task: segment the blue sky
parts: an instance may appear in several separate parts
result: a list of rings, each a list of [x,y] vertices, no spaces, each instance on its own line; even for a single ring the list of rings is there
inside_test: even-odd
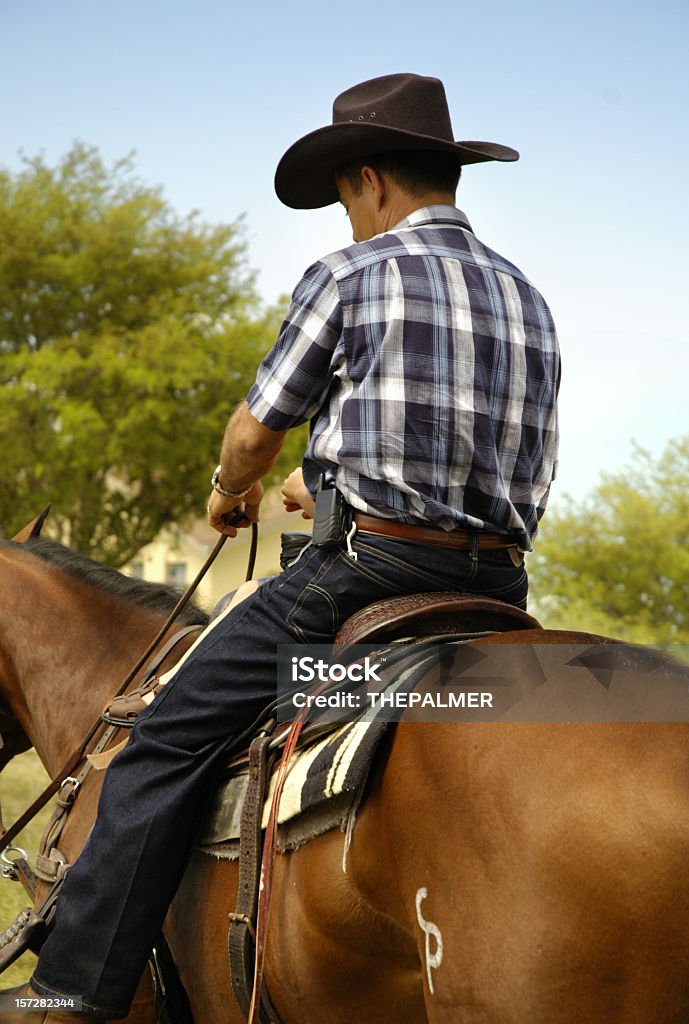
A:
[[[555,315],[563,351],[561,476],[554,493],[583,496],[603,471],[616,471],[629,460],[631,438],[657,453],[668,438],[689,433],[689,343],[686,317],[689,154],[687,133],[689,5],[683,0],[582,0],[564,5],[531,0],[428,2],[267,3],[239,4],[225,0],[2,0],[0,7],[0,164],[17,169],[20,150],[56,162],[77,138],[98,147],[109,161],[136,150],[136,172],[148,183],[158,185],[181,214],[197,208],[209,222],[230,221],[245,213],[250,264],[259,272],[259,288],[268,301],[292,289],[304,268],[321,255],[350,241],[349,227],[340,208],[308,212],[282,208],[271,185],[277,159],[296,138],[329,122],[334,95],[360,80],[401,70],[435,75],[445,81],[456,138],[490,140],[514,146],[523,154],[518,164],[467,167],[457,197],[480,238],[518,264],[543,291]]]

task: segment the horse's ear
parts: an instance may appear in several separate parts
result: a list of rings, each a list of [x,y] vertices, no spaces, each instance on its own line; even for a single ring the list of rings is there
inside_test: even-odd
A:
[[[31,522],[21,529],[11,540],[21,543],[32,537],[39,536],[43,525],[51,509],[51,504],[49,503],[38,516],[34,518]]]

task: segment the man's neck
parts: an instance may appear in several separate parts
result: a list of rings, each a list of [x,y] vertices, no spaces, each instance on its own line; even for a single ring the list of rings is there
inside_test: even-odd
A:
[[[390,193],[388,201],[380,212],[380,233],[387,231],[419,209],[435,205],[455,205],[455,198],[452,193],[440,192],[429,192],[419,196],[412,196],[398,188]]]

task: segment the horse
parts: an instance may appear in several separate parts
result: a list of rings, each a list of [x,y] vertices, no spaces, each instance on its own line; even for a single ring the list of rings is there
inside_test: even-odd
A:
[[[676,1024],[689,1020],[689,729],[684,721],[415,722],[403,719],[385,733],[343,858],[345,837],[336,829],[276,858],[265,967],[265,982],[281,1024],[581,1024]],[[151,585],[120,576],[54,544],[33,539],[25,543],[0,542],[0,698],[52,775],[115,691],[135,656],[158,630],[164,611],[151,597]],[[228,912],[234,908],[238,869],[235,862],[217,860],[196,849],[168,915],[164,930],[197,1024],[241,1024],[243,1016],[232,998],[226,955]],[[478,640],[471,647],[512,659],[536,644],[552,652],[555,675],[563,645],[589,645],[605,638],[528,629]],[[653,665],[686,693],[689,669],[640,650],[636,659],[595,670],[609,689],[630,687],[643,713],[643,677]],[[71,859],[77,856],[95,814],[101,775],[91,772],[68,819],[59,844]],[[147,1024],[155,1018],[146,999],[127,1020]]]

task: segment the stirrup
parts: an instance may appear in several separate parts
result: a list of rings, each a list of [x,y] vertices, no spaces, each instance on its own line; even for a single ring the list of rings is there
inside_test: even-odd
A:
[[[140,687],[112,699],[102,712],[101,718],[109,724],[124,728],[132,728],[139,715],[148,708],[162,687],[159,677],[155,676]]]

